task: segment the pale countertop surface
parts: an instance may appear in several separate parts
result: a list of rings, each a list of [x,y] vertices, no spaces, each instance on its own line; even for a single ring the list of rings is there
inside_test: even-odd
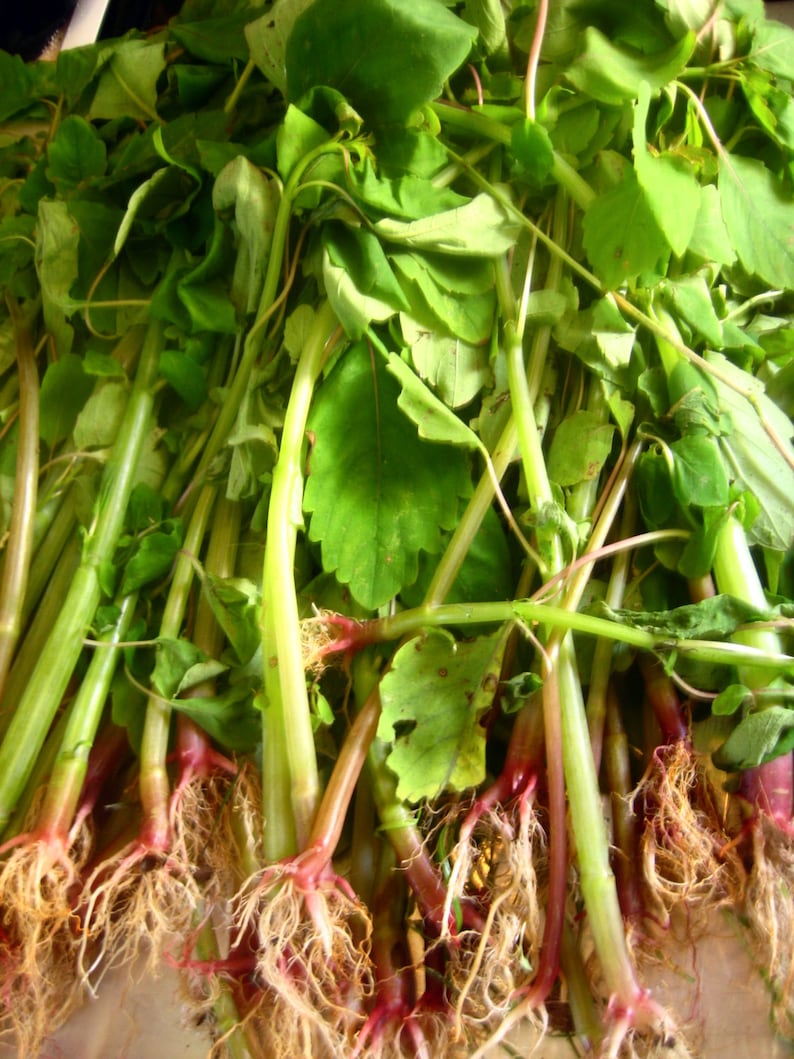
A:
[[[769,1030],[767,997],[757,970],[752,967],[734,921],[718,914],[705,939],[676,953],[677,967],[647,972],[644,979],[651,987],[654,998],[671,1009],[689,1044],[691,1055],[697,1059],[784,1059],[794,1055],[794,1046],[774,1038]],[[204,1033],[184,1026],[178,984],[171,971],[158,978],[135,983],[129,975],[119,974],[104,980],[98,999],[85,1005],[47,1044],[39,1059],[204,1059],[210,1046]],[[513,1052],[494,1047],[492,1057],[515,1055],[544,1059],[571,1059],[578,1054],[566,1038],[547,1039],[538,1046],[533,1034],[519,1031],[509,1037]],[[0,1059],[21,1059],[11,1047],[0,1048]]]

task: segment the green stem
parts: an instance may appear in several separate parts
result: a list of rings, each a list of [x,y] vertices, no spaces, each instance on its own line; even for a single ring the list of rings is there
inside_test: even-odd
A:
[[[499,624],[516,619],[565,632],[572,631],[627,644],[641,650],[664,654],[683,655],[694,660],[731,666],[748,665],[761,667],[770,672],[794,672],[794,657],[780,652],[773,653],[744,644],[656,635],[649,631],[608,619],[533,600],[459,604],[424,605],[408,609],[388,617],[366,621],[359,624],[349,640],[342,638],[341,649],[379,642],[391,642],[416,635],[428,627],[463,627],[480,624]]]
[[[52,630],[61,612],[63,601],[66,597],[80,561],[80,542],[75,534],[66,544],[47,586],[47,592],[34,613],[17,653],[6,683],[0,719],[0,737],[4,737],[32,675],[44,651]]]
[[[263,655],[265,691],[268,705],[263,714],[263,734],[265,745],[273,738],[282,738],[273,731],[280,727],[285,739],[290,783],[290,799],[298,849],[302,849],[308,840],[319,799],[319,781],[300,631],[300,619],[293,572],[297,532],[302,521],[303,463],[306,425],[315,384],[325,361],[329,336],[338,325],[330,305],[324,301],[318,310],[298,363],[290,394],[272,482],[267,522],[268,529],[263,572]],[[268,826],[283,812],[284,805],[271,805],[268,793],[269,781],[266,775],[264,816]]]
[[[30,331],[18,308],[7,296],[15,338],[20,392],[16,467],[13,501],[0,583],[0,702],[21,629],[22,616],[33,546],[39,467],[39,388],[38,375]]]
[[[67,725],[47,788],[47,793],[39,816],[38,827],[46,836],[66,836],[72,823],[79,801],[91,751],[102,716],[110,687],[120,656],[119,642],[125,640],[137,603],[137,592],[120,600],[118,618],[112,629],[101,635],[102,645],[95,648],[93,656],[70,709]]]
[[[23,693],[0,750],[0,833],[4,830],[16,803],[21,796],[83,647],[83,641],[101,598],[99,571],[102,565],[111,561],[122,529],[129,499],[138,471],[139,459],[150,430],[154,400],[153,395],[161,346],[161,325],[153,320],[147,328],[135,381],[110,458],[104,470],[95,518],[85,538],[82,558],[65,598],[60,601],[60,610],[42,654]]]
[[[167,848],[170,836],[170,829],[168,815],[170,787],[166,766],[171,720],[173,709],[169,701],[155,692],[151,692],[147,701],[140,753],[139,787],[144,820],[141,836],[142,842],[153,850],[162,851]],[[193,559],[199,552],[216,496],[216,486],[204,485],[191,516],[182,549],[175,563],[160,627],[160,638],[177,639],[181,632],[195,570]]]

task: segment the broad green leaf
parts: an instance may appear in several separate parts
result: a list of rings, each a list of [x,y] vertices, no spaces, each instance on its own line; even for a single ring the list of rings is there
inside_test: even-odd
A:
[[[485,731],[479,722],[486,710],[491,707],[497,690],[506,639],[503,631],[466,642],[457,643],[444,631],[432,630],[424,636],[413,639],[398,650],[380,687],[382,710],[378,730],[379,739],[395,744],[386,761],[398,778],[397,797],[413,803],[436,797],[446,790],[461,791],[477,787],[485,777]]]
[[[711,704],[712,713],[718,716],[732,715],[742,706],[751,700],[752,692],[750,688],[740,684],[731,684],[718,694]]]
[[[454,255],[471,255],[485,257],[501,256],[516,243],[521,229],[517,221],[507,214],[504,208],[490,196],[484,193],[478,195],[465,205],[417,220],[407,222],[391,219],[383,219],[374,224],[374,230],[382,239],[412,248]]]
[[[392,300],[387,301],[376,295],[369,295],[359,290],[354,278],[344,264],[335,264],[331,257],[331,250],[325,245],[322,255],[322,266],[323,282],[328,299],[346,334],[353,339],[360,339],[373,321],[386,321],[396,314],[397,309]]]
[[[721,156],[718,182],[723,216],[727,230],[740,260],[747,272],[774,286],[789,289],[794,288],[794,199],[781,181],[759,160],[723,152]]]
[[[750,62],[790,82],[794,73],[794,29],[782,22],[770,18],[759,21],[754,28],[752,46],[748,57]]]
[[[73,431],[75,445],[80,451],[106,448],[112,444],[118,433],[126,406],[129,391],[126,382],[109,380],[96,388],[84,405],[77,418]]]
[[[142,535],[132,555],[125,561],[122,573],[121,594],[128,595],[138,590],[146,584],[165,576],[171,568],[182,542],[182,528],[180,520],[168,520],[162,524],[162,529],[146,533]]]
[[[664,281],[662,289],[663,296],[669,301],[694,334],[714,348],[720,348],[723,340],[722,326],[715,309],[707,278],[703,273],[695,273]]]
[[[277,148],[277,157],[279,173],[284,180],[288,178],[297,163],[312,150],[329,141],[330,136],[323,126],[290,103],[278,131],[276,140]]]
[[[144,121],[156,120],[157,82],[165,68],[165,43],[149,43],[139,39],[130,39],[115,44],[110,60],[103,69],[87,116],[89,120],[130,117]]]
[[[356,197],[368,207],[391,216],[407,220],[418,219],[463,205],[469,200],[450,188],[437,188],[429,179],[409,172],[395,178],[388,178],[376,170],[368,156],[362,164],[351,168],[349,178]]]
[[[688,249],[690,255],[694,255],[706,262],[712,262],[719,265],[732,265],[736,259],[736,253],[722,215],[719,191],[715,185],[707,185],[701,188],[700,203]]]
[[[397,354],[391,353],[388,358],[387,369],[400,382],[401,392],[397,402],[399,407],[417,427],[421,438],[430,441],[439,442],[474,450],[481,450],[483,446],[476,434],[435,395]]]
[[[411,358],[418,374],[436,391],[447,406],[454,409],[462,407],[472,401],[489,382],[492,377],[488,345],[472,345],[452,336],[448,336],[425,328],[405,314],[401,314],[400,321],[403,337],[411,352]]]
[[[368,610],[377,609],[416,579],[419,551],[438,553],[442,543],[442,530],[452,528],[456,523],[459,496],[466,495],[470,487],[467,455],[455,448],[422,442],[414,426],[397,406],[400,386],[362,342],[344,353],[317,393],[307,426],[314,439],[304,499],[305,510],[311,514],[309,537],[321,544],[323,569],[334,572],[341,582],[349,585],[352,596]]]
[[[686,509],[690,505],[701,507],[727,506],[729,499],[729,485],[722,456],[716,439],[703,434],[692,434],[674,441],[670,447],[674,457],[673,479],[675,492],[680,504]]]
[[[220,578],[204,570],[200,574],[203,591],[217,620],[241,665],[248,664],[261,643],[261,631],[259,627],[259,614],[261,606],[261,593],[254,583],[241,578]]]
[[[345,270],[356,289],[367,297],[377,298],[390,305],[394,311],[408,309],[408,302],[378,239],[367,228],[353,228],[340,223],[329,222],[324,226],[322,239],[324,248],[332,265]]]
[[[267,12],[245,26],[245,36],[250,49],[250,56],[272,84],[276,86],[282,95],[286,97],[287,87],[287,72],[286,61],[287,43],[296,20],[315,0],[277,0]]]
[[[392,263],[402,278],[403,289],[407,296],[405,308],[410,308],[411,315],[430,330],[446,332],[470,344],[484,343],[492,333],[496,304],[496,298],[492,280],[487,284],[491,289],[465,293],[451,288],[443,266],[444,258],[437,255],[423,255],[406,252],[390,254]],[[459,259],[449,259],[457,263]]]
[[[597,198],[586,211],[583,222],[584,235],[583,242],[587,255],[597,274],[607,288],[614,289],[635,279],[642,272],[656,268],[669,252],[668,243],[648,203],[647,197],[639,183],[633,169],[627,168],[620,183]]]
[[[0,121],[4,122],[29,105],[33,79],[32,71],[28,68],[19,55],[11,54],[7,51],[0,49]]]
[[[756,767],[791,749],[794,738],[794,710],[781,706],[771,706],[757,712],[750,713],[742,719],[721,747],[713,755],[714,764],[726,771],[741,771]]]
[[[596,27],[588,26],[584,34],[584,49],[573,64],[565,72],[567,79],[583,93],[604,103],[616,105],[635,98],[640,82],[646,81],[654,94],[683,71],[696,46],[696,34],[690,31],[667,49],[649,54],[612,42]]]
[[[484,50],[487,55],[492,55],[507,47],[506,27],[505,14],[501,0],[466,0],[464,12],[466,19],[477,27]]]
[[[603,422],[602,418],[593,412],[583,409],[573,413],[561,422],[555,431],[547,460],[549,478],[558,485],[564,487],[574,486],[582,482],[592,480],[598,476],[611,451],[615,430],[615,426]]]
[[[694,228],[700,204],[700,187],[690,164],[683,158],[667,151],[661,154],[652,154],[646,142],[646,127],[650,102],[650,86],[644,81],[638,86],[638,97],[634,107],[633,144],[635,169],[639,183],[646,193],[650,209],[675,254],[680,257],[688,247]]]
[[[751,394],[757,407],[746,397],[721,379],[712,379],[718,394],[721,411],[729,416],[732,426],[731,433],[720,437],[719,441],[730,477],[738,487],[749,491],[758,501],[760,512],[748,534],[752,542],[777,550],[786,551],[794,540],[794,506],[791,501],[794,491],[794,447],[791,442],[793,424],[764,392],[762,383],[729,362],[722,354],[708,352],[705,357],[742,390]],[[777,440],[773,440],[759,417],[759,410],[775,433]]]
[[[200,365],[183,351],[165,350],[159,356],[158,366],[160,374],[182,398],[191,410],[196,411],[207,398],[207,385],[205,373]]]
[[[439,95],[446,80],[456,71],[466,58],[478,32],[449,11],[440,0],[411,0],[410,5],[398,0],[347,0],[343,5],[334,0],[317,0],[296,19],[287,43],[286,56],[288,98],[294,102],[315,85],[327,85],[339,90],[371,125],[404,123],[413,112]]]
[[[253,753],[261,743],[261,714],[254,704],[255,690],[251,681],[243,680],[233,684],[221,693],[213,696],[192,696],[187,694],[171,701],[172,708],[187,716],[221,746],[238,752]],[[198,684],[214,671],[224,672],[224,667],[215,662],[210,662],[205,670],[198,667],[188,672],[188,679]]]
[[[41,286],[43,311],[46,327],[55,342],[59,355],[65,355],[70,351],[73,339],[73,328],[65,320],[75,309],[78,303],[72,298],[70,292],[79,272],[78,258],[79,230],[64,201],[41,199],[38,208],[38,233],[36,245],[36,268]]]
[[[91,393],[95,382],[84,372],[81,359],[73,354],[68,354],[49,364],[41,381],[39,404],[40,437],[50,446],[68,436],[75,424],[78,414]]]
[[[104,174],[107,160],[107,151],[105,143],[100,139],[95,129],[79,115],[69,115],[59,125],[55,135],[49,142],[47,148],[47,175],[61,193],[71,190],[81,184]]]

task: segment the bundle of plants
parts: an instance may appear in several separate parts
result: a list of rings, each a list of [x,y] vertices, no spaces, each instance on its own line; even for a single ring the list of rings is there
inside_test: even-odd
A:
[[[791,619],[794,468],[792,401],[794,33],[766,17],[760,0],[618,3],[403,0],[189,0],[169,25],[29,64],[0,53],[0,927],[3,943],[0,1034],[29,1055],[119,966],[141,976],[176,967],[214,1056],[481,1056],[521,1026],[569,1036],[581,1055],[688,1055],[686,1014],[668,1010],[643,979],[666,939],[687,945],[721,908],[745,928],[778,1033],[791,1035],[792,803]]]

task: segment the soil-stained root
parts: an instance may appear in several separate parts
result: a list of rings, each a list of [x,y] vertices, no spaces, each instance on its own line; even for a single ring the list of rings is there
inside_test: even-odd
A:
[[[481,932],[464,931],[450,950],[450,995],[455,1010],[457,1031],[472,1043],[483,1041],[503,1021],[523,989],[530,985],[537,967],[544,923],[546,860],[546,836],[529,798],[520,798],[511,811],[493,810],[478,818],[470,830],[464,823],[461,840],[456,848],[448,888],[450,909],[456,900],[475,900],[483,909],[486,924]],[[546,1021],[544,1011],[527,1013],[541,1025]]]
[[[656,749],[651,765],[633,795],[633,804],[645,822],[641,838],[641,861],[647,906],[650,914],[667,929],[673,909],[686,907],[688,931],[697,930],[700,912],[705,926],[708,914],[721,904],[732,904],[740,897],[744,882],[744,871],[736,850],[727,841],[721,825],[715,790],[702,764],[687,742],[679,741]]]
[[[354,1036],[366,1019],[366,1008],[375,986],[370,954],[371,924],[366,910],[345,880],[326,867],[314,871],[311,850],[305,857],[266,869],[248,880],[233,903],[232,946],[238,952],[246,943],[256,956],[255,983],[261,995],[262,1018],[257,1020],[256,1036],[264,1042],[266,1054],[276,1059],[315,1057],[346,1059],[352,1054]]]
[[[794,915],[794,837],[762,812],[752,828],[753,864],[749,877],[744,904],[745,914],[755,941],[755,959],[770,988],[772,999],[771,1017],[776,1031],[788,1039],[794,1039]]]
[[[44,839],[28,838],[14,849],[0,865],[0,1037],[14,1042],[19,1056],[38,1056],[43,1040],[60,1026],[80,1003],[82,992],[77,972],[78,921],[72,902],[74,886],[90,848],[90,837],[84,825],[69,850],[59,848]]]

